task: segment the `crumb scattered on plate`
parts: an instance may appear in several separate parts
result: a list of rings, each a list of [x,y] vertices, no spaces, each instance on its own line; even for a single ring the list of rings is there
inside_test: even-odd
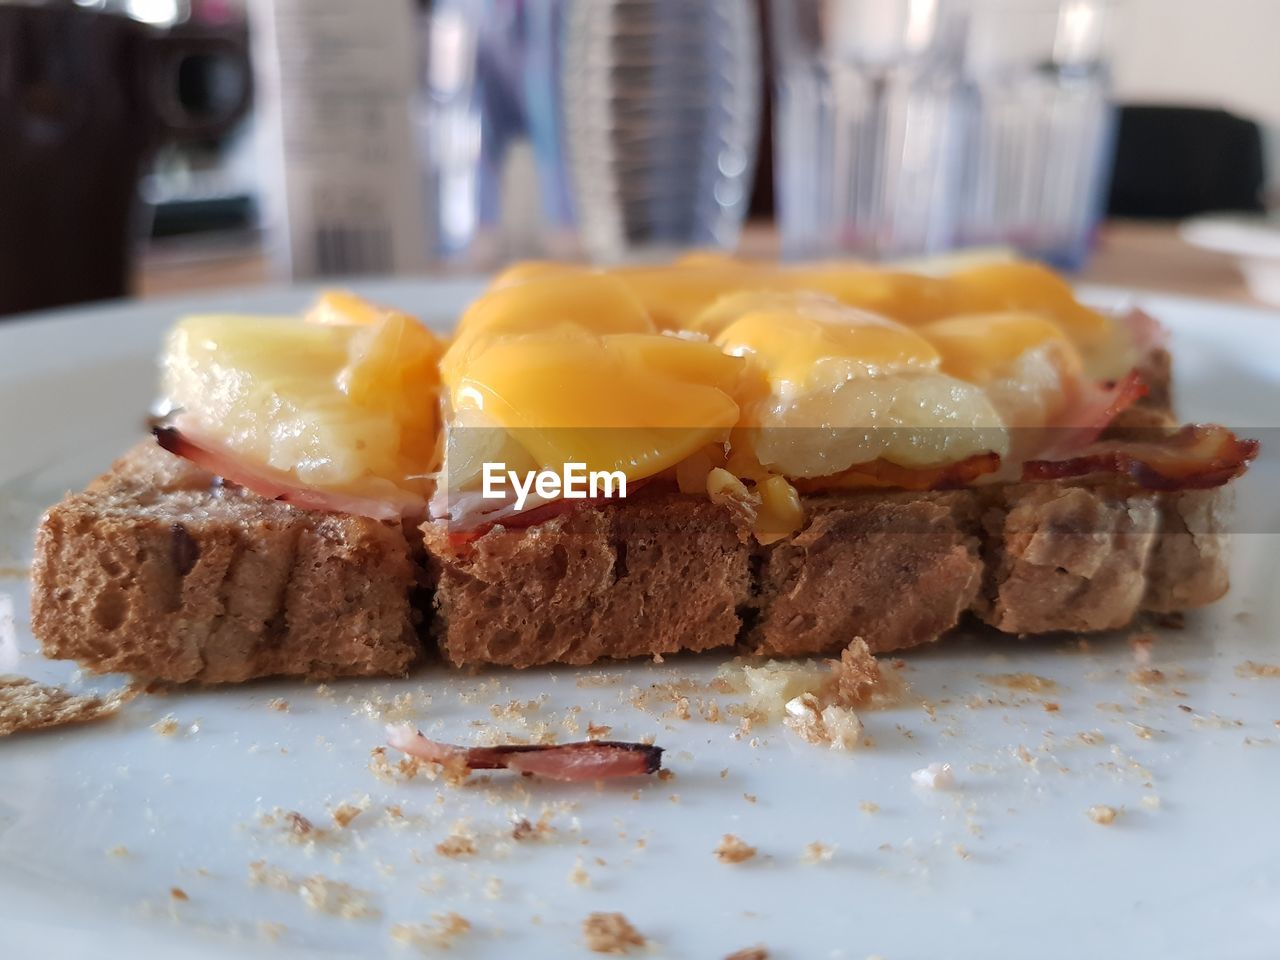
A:
[[[434,914],[430,924],[416,923],[398,923],[392,926],[390,933],[392,940],[398,944],[422,950],[442,949],[447,950],[451,948],[456,940],[470,932],[472,928],[470,921],[454,911],[442,914]]]
[[[1273,679],[1280,678],[1280,665],[1261,663],[1253,661],[1246,661],[1236,666],[1236,674],[1241,677],[1254,679],[1265,678]]]
[[[592,913],[583,921],[582,928],[585,945],[593,952],[604,954],[623,955],[631,953],[633,949],[641,949],[647,945],[647,941],[627,919],[622,913]]]
[[[42,684],[26,678],[14,676],[0,676],[0,736],[58,726],[93,722],[111,717],[142,689],[134,684],[105,696],[93,694],[74,694],[61,688]]]
[[[732,834],[725,834],[713,852],[722,863],[735,864],[747,861],[755,857],[758,849],[746,843],[738,837]]]
[[[806,864],[817,864],[831,860],[834,854],[834,848],[819,841],[815,841],[806,845],[801,857],[802,862]]]
[[[1108,805],[1095,805],[1088,808],[1087,813],[1088,817],[1094,822],[1101,825],[1109,825],[1115,822],[1119,814],[1116,808]]]

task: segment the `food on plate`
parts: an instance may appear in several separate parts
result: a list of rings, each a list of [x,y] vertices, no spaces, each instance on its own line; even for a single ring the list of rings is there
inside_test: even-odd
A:
[[[37,535],[32,624],[47,654],[158,680],[220,682],[270,675],[389,675],[437,653],[449,664],[530,666],[714,649],[774,656],[834,654],[857,638],[866,656],[932,642],[971,622],[1012,634],[1118,629],[1142,613],[1188,610],[1220,598],[1228,586],[1224,533],[1232,485],[1258,449],[1219,425],[1182,425],[1172,414],[1170,360],[1159,323],[1137,309],[1110,314],[1081,303],[1067,283],[1043,267],[1011,260],[931,274],[838,263],[780,266],[699,254],[670,265],[603,269],[552,263],[519,264],[499,276],[466,310],[445,342],[404,313],[329,292],[302,318],[191,317],[174,326],[162,360],[164,396],[155,441],[130,451],[101,478],[48,511]],[[857,730],[831,716],[839,743],[853,745]]]
[[[654,774],[661,768],[662,748],[647,744],[598,740],[556,744],[515,744],[485,747],[459,747],[431,740],[410,725],[387,726],[388,745],[418,759],[440,765],[446,772],[465,773],[476,770],[509,769],[523,774],[563,781],[591,781]]]
[[[0,676],[0,736],[59,726],[93,722],[114,716],[120,708],[139,692],[140,687],[133,685],[104,696],[93,694],[74,694],[62,688],[47,685],[25,678],[13,676]]]

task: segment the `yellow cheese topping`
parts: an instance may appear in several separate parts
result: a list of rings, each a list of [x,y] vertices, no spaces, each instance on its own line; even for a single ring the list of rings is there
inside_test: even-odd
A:
[[[567,326],[557,331],[496,340],[470,359],[452,387],[453,408],[479,410],[491,424],[503,428],[542,468],[559,469],[569,462],[585,463],[588,470],[622,470],[629,479],[644,478],[673,466],[713,441],[724,442],[740,414],[734,396],[742,371],[742,360],[725,355],[710,343],[652,334],[596,334]]]
[[[1004,374],[1013,363],[1028,351],[1051,344],[1070,360],[1075,374],[1079,369],[1079,357],[1062,330],[1043,316],[1024,311],[1017,312],[958,316],[931,322],[918,327],[916,331],[939,351],[942,371],[961,379],[982,385]]]
[[[594,271],[573,269],[568,271],[535,272],[525,279],[492,288],[478,299],[465,311],[458,324],[454,340],[441,363],[441,377],[446,384],[454,385],[472,358],[505,338],[566,328],[571,328],[601,334],[654,332],[655,328],[645,307],[625,285],[615,278]]]
[[[785,389],[802,387],[816,379],[841,380],[856,376],[881,376],[892,372],[933,370],[941,361],[937,350],[915,331],[879,316],[849,308],[828,297],[807,293],[734,294],[711,308],[694,326],[712,330],[734,316],[715,336],[715,343],[730,355],[750,357],[770,383]]]

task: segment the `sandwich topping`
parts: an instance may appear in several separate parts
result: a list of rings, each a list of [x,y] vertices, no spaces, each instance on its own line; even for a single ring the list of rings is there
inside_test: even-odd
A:
[[[568,500],[554,487],[493,490],[486,464],[514,477],[575,468],[624,478],[629,491],[649,482],[748,506],[761,540],[785,536],[805,523],[799,493],[868,488],[932,489],[1007,480],[1102,476],[1153,489],[1219,485],[1240,474],[1257,449],[1222,428],[1157,429],[1139,439],[1098,440],[1109,425],[1146,392],[1137,368],[1162,343],[1160,326],[1140,311],[1113,317],[1078,303],[1069,285],[1045,268],[1019,262],[993,263],[938,277],[835,263],[782,268],[699,254],[669,266],[600,270],[554,263],[523,263],[504,272],[465,312],[448,347],[409,316],[342,294],[326,294],[305,318],[193,317],[180,322],[169,338],[164,366],[167,420],[157,435],[166,447],[255,492],[314,509],[338,510],[384,519],[428,516],[465,535],[498,524],[523,527],[593,500]]]

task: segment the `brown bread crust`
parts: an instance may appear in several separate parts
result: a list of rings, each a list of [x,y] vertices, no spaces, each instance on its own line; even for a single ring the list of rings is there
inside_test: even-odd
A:
[[[933,640],[956,625],[975,600],[982,582],[983,565],[979,550],[977,497],[970,491],[919,494],[879,492],[809,498],[805,505],[811,516],[808,526],[792,538],[758,550],[759,578],[756,621],[744,638],[752,652],[771,655],[798,655],[841,648],[858,636],[866,639],[873,653],[903,649]]]
[[[145,442],[132,450],[83,493],[70,496],[47,512],[38,529],[32,580],[32,626],[47,656],[73,659],[98,672],[120,671],[165,681],[231,682],[272,675],[319,677],[401,674],[421,652],[409,599],[416,571],[401,527],[358,518],[305,512],[234,489],[213,486],[211,475]]]
[[[470,543],[453,544],[442,524],[423,527],[435,597],[434,635],[445,659],[454,664],[499,664],[521,668],[544,663],[590,664],[596,660],[703,650],[734,645],[741,625],[738,610],[749,601],[750,545],[728,510],[677,493],[644,491],[622,503],[576,510],[529,529],[492,529]]]
[[[401,674],[421,654],[412,608],[434,606],[430,633],[450,663],[531,666],[734,647],[772,655],[830,654],[861,635],[875,653],[903,649],[943,637],[971,614],[1004,632],[1091,631],[1126,626],[1142,610],[1166,613],[1211,603],[1228,589],[1223,534],[1231,489],[1160,493],[1076,482],[1022,484],[936,493],[855,493],[806,497],[809,525],[797,535],[767,547],[756,544],[730,511],[702,499],[650,488],[624,502],[576,510],[529,529],[493,529],[469,543],[454,543],[442,525],[425,525],[420,546],[398,527],[358,518],[308,512],[211,484],[210,475],[148,444],[134,449],[83,493],[70,496],[47,513],[38,532],[32,594],[32,626],[48,656],[75,659],[90,668],[170,681],[227,682],[272,675],[332,676]]]

